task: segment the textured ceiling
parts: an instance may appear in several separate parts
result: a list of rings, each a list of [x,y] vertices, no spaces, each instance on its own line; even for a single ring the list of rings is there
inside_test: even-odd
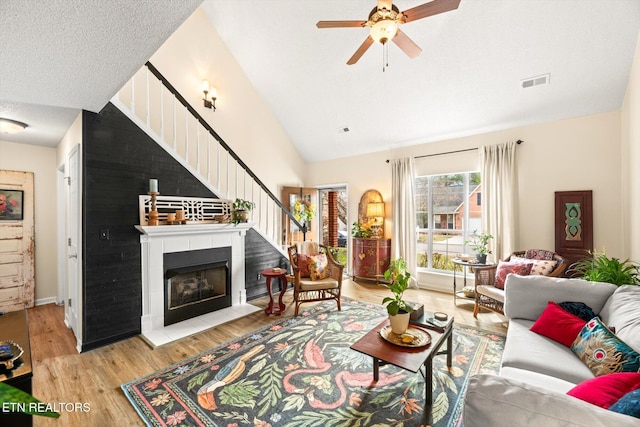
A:
[[[205,0],[202,6],[228,47],[307,161],[316,161],[530,124],[614,110],[621,108],[640,27],[640,0],[462,0],[457,10],[401,25],[401,29],[424,50],[418,58],[411,60],[394,44],[388,45],[389,67],[382,72],[383,48],[375,43],[354,66],[345,64],[367,36],[367,28],[316,29],[318,20],[366,20],[376,0],[269,0]],[[522,90],[520,80],[550,72],[550,84]],[[402,11],[426,2],[422,0],[398,0],[393,3]],[[342,127],[348,127],[350,132],[340,133]]]
[[[52,146],[58,143],[80,110],[99,111],[109,100],[198,6],[202,0],[99,0],[1,0],[0,5],[0,116],[30,124],[26,131],[16,135],[1,135],[2,140]]]

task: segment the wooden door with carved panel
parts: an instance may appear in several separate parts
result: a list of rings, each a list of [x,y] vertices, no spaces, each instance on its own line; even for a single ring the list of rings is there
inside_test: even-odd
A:
[[[585,191],[569,191],[555,192],[555,252],[566,259],[569,266],[583,258],[588,257],[593,249],[593,225],[592,202],[592,190]]]
[[[0,170],[0,311],[8,312],[33,307],[35,296],[34,289],[35,285],[34,254],[35,249],[34,234],[33,172]]]

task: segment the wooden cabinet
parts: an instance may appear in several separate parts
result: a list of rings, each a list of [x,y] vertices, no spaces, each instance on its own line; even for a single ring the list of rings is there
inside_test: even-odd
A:
[[[352,276],[353,280],[358,278],[378,281],[383,279],[383,275],[390,263],[391,245],[391,239],[353,238]]]

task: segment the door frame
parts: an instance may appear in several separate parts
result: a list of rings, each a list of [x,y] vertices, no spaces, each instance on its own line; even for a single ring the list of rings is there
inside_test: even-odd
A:
[[[65,305],[64,316],[64,321],[67,327],[72,330],[76,338],[76,348],[79,354],[82,349],[82,313],[83,309],[82,298],[82,204],[82,176],[81,172],[82,164],[82,152],[80,144],[75,144],[66,155],[63,164],[57,169],[62,173],[58,175],[60,179],[58,187],[60,191],[58,207],[59,211],[58,232],[60,237],[58,245],[58,259],[59,263],[58,286],[59,293],[62,297],[61,303]],[[68,240],[70,236],[70,230],[72,226],[77,229],[78,240],[77,245],[77,268],[75,272],[78,282],[76,286],[75,295],[70,295],[70,289],[69,251]],[[72,225],[70,215],[70,185],[76,186],[78,196],[77,207],[77,224]],[[77,155],[77,179],[69,181],[70,165],[73,155]],[[71,317],[68,303],[70,299],[76,302],[73,319]]]

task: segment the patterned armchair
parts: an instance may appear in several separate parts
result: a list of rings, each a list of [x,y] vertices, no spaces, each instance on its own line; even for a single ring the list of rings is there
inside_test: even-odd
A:
[[[305,241],[289,247],[288,253],[293,273],[287,280],[293,284],[294,292],[295,315],[297,317],[300,303],[329,300],[335,300],[339,311],[341,310],[341,293],[342,279],[344,266],[336,261],[326,246],[313,242]]]
[[[509,273],[524,275],[543,275],[551,277],[561,277],[568,266],[568,262],[562,257],[553,251],[535,249],[515,252],[504,260],[495,265],[474,268],[475,276],[475,300],[474,315],[475,319],[481,307],[503,314],[504,296],[504,280]]]

